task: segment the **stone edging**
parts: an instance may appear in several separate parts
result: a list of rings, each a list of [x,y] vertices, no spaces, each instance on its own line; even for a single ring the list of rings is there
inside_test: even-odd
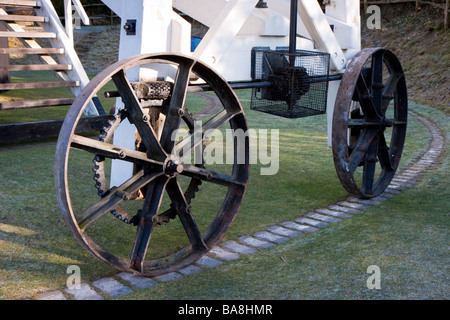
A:
[[[355,198],[350,196],[345,199],[327,207],[317,209],[291,221],[286,221],[250,235],[241,236],[238,241],[230,240],[223,242],[213,248],[203,257],[194,264],[178,271],[152,278],[147,278],[123,272],[119,273],[112,277],[103,278],[91,283],[82,283],[81,288],[62,291],[58,290],[40,294],[36,300],[67,300],[68,298],[78,300],[103,300],[112,297],[119,297],[132,293],[136,289],[146,289],[155,286],[160,282],[166,282],[201,272],[206,268],[214,267],[230,261],[238,260],[241,255],[247,255],[256,253],[261,249],[271,247],[297,237],[302,236],[306,233],[314,232],[333,223],[337,223],[360,213],[413,186],[426,170],[432,169],[437,163],[443,152],[444,138],[437,125],[415,112],[408,111],[419,120],[431,131],[432,140],[428,149],[414,160],[409,167],[398,172],[386,190],[381,196],[368,200]]]

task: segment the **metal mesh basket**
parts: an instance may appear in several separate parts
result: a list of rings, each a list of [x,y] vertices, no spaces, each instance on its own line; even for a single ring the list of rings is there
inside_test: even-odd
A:
[[[326,113],[328,85],[329,65],[330,58],[328,53],[299,50],[294,54],[290,54],[287,50],[272,50],[265,48],[254,48],[252,51],[252,76],[253,80],[259,80],[272,83],[269,87],[255,88],[252,93],[251,109],[287,118],[298,118]]]

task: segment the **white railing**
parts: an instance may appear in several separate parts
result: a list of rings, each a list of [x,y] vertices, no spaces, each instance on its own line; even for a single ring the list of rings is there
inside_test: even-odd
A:
[[[64,28],[51,0],[41,0],[41,7],[35,11],[41,16],[46,16],[50,19],[48,24],[43,24],[45,30],[49,32],[53,32],[57,34],[56,39],[49,39],[49,40],[53,48],[64,48],[64,54],[59,57],[60,63],[71,65],[72,69],[61,75],[64,80],[79,81],[79,86],[70,88],[74,95],[77,96],[85,86],[89,83],[89,79],[83,66],[75,50],[73,40],[73,23],[71,28],[68,29],[73,17],[71,6],[72,2],[74,4],[77,13],[85,24],[89,24],[89,20],[79,0],[65,1],[66,9],[66,13],[70,11],[67,15],[66,25]],[[85,111],[85,115],[98,115],[98,112],[94,104],[91,101]]]
[[[70,41],[73,43],[74,39],[73,35],[73,31],[74,27],[73,22],[74,18],[73,13],[73,7],[75,8],[76,18],[82,21],[84,25],[89,25],[90,21],[80,1],[81,0],[64,0],[64,9],[65,27],[66,33]]]

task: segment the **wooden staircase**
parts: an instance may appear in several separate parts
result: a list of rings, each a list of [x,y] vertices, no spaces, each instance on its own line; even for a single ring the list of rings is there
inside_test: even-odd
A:
[[[23,82],[13,82],[3,81],[0,85],[0,92],[4,91],[51,88],[69,88],[72,93],[70,97],[46,99],[32,99],[33,93],[28,100],[0,102],[0,118],[2,110],[33,108],[40,108],[54,106],[71,105],[75,97],[89,81],[84,69],[74,49],[73,40],[62,25],[56,12],[50,0],[33,1],[27,0],[0,0],[0,40],[5,39],[16,38],[24,46],[19,48],[10,48],[3,45],[0,49],[0,56],[21,55],[38,57],[41,63],[21,64],[0,63],[0,74],[5,75],[1,79],[9,79],[9,72],[15,73],[37,71],[53,71],[57,76],[55,81]],[[21,132],[15,133],[11,126],[0,124],[0,142],[14,141],[21,137],[34,138],[31,132],[27,133],[26,126],[14,124],[13,128],[20,127]],[[105,114],[97,98],[93,100],[84,113],[88,116],[96,116]],[[49,125],[49,121],[43,121],[42,126],[49,126],[47,134],[45,129],[40,128],[38,137],[58,135],[60,129],[53,123]],[[29,127],[35,131],[40,124],[31,122]],[[7,61],[10,59],[0,59],[0,61]],[[59,119],[57,123],[63,123]]]

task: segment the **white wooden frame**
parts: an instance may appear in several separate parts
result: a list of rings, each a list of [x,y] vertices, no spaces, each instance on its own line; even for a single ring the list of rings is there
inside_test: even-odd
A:
[[[122,29],[119,53],[119,60],[140,53],[165,52],[186,53],[184,41],[188,35],[190,40],[190,31],[186,33],[186,23],[182,21],[176,13],[169,10],[168,6],[175,8],[209,27],[208,31],[192,55],[208,64],[228,81],[242,81],[251,80],[251,48],[260,46],[273,48],[289,46],[289,32],[290,0],[266,0],[269,9],[254,8],[259,0],[135,0],[131,1],[111,0],[101,0],[122,18],[122,26],[129,16],[137,16],[138,37],[133,39],[125,36]],[[359,0],[331,0],[324,13],[316,0],[298,0],[297,49],[318,50],[330,53],[331,71],[335,73],[343,73],[349,60],[360,50],[360,25]],[[131,176],[132,167],[119,160],[113,163],[111,185],[117,185]],[[329,145],[331,146],[331,122],[337,91],[340,81],[332,81],[329,86],[327,112]],[[115,135],[115,144],[129,146],[134,142],[134,130],[119,128]],[[164,12],[159,20],[151,17],[153,10]],[[142,37],[154,46],[143,46]],[[178,22],[179,31],[175,36],[173,31]],[[151,19],[153,28],[147,27]],[[330,28],[331,23],[334,27],[334,31]],[[134,78],[142,78],[141,74]],[[118,106],[122,102],[117,101]]]

